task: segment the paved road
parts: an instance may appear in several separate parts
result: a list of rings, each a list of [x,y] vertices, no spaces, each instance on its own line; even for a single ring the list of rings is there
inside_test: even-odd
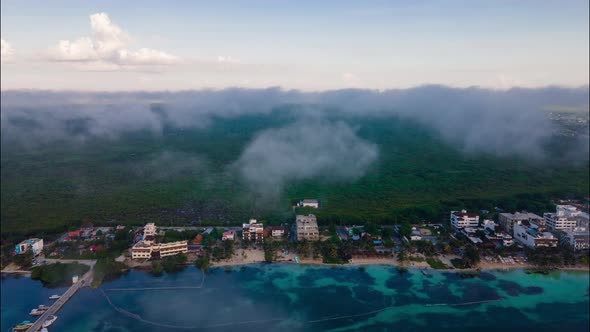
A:
[[[41,329],[43,323],[47,320],[50,315],[55,315],[59,310],[79,289],[85,285],[90,283],[92,279],[93,273],[92,269],[86,273],[78,282],[74,284],[63,293],[59,299],[55,301],[45,313],[37,319],[33,326],[26,331],[29,332],[35,332]]]
[[[73,259],[52,259],[44,258],[41,256],[36,260],[41,261],[46,261],[47,264],[60,263],[71,263],[78,262],[78,263],[90,266],[91,271],[95,264],[96,264],[96,260]]]

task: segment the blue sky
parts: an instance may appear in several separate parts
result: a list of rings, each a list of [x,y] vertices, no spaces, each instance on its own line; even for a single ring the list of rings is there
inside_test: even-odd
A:
[[[375,89],[402,88],[434,83],[461,87],[474,85],[495,88],[518,86],[533,87],[551,85],[575,86],[588,84],[589,30],[588,1],[236,1],[37,1],[3,0],[1,4],[2,64],[2,89],[29,88],[99,90],[169,90],[206,88],[278,86],[306,90],[322,90],[354,87]]]

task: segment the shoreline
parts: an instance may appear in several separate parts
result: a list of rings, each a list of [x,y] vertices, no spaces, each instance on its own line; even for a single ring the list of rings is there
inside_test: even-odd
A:
[[[459,269],[455,268],[450,264],[449,257],[436,257],[449,267],[448,269],[436,269],[432,267],[426,262],[407,262],[401,263],[395,257],[381,258],[353,258],[351,262],[340,264],[333,264],[325,263],[320,259],[306,258],[300,259],[299,263],[282,256],[275,261],[267,264],[290,264],[335,267],[336,266],[359,266],[382,265],[397,267],[443,271],[471,272],[474,271],[490,271],[497,270],[502,271],[520,269],[528,270],[567,271],[590,272],[590,267],[579,266],[573,267],[544,268],[529,264],[508,264],[485,262],[480,262],[477,268]],[[264,259],[262,251],[247,249],[241,249],[241,253],[236,253],[232,258],[219,261],[211,261],[211,268],[219,267],[240,266],[250,264],[256,264],[267,263]]]

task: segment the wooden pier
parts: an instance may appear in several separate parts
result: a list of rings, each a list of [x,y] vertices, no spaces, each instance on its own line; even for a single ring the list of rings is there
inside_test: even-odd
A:
[[[90,285],[92,279],[93,273],[92,268],[76,283],[72,284],[60,297],[60,298],[55,301],[45,313],[44,312],[26,332],[34,332],[38,331],[42,328],[42,324],[47,320],[49,316],[54,315],[58,312],[65,303],[82,287]]]

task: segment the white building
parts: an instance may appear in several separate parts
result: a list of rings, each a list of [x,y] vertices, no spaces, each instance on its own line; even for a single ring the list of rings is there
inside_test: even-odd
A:
[[[34,256],[38,255],[42,252],[44,244],[43,243],[43,239],[37,238],[32,238],[23,241],[17,245],[15,247],[15,253],[18,254],[23,254],[29,251],[33,252]]]
[[[271,229],[271,236],[274,237],[280,237],[284,236],[285,232],[285,228],[282,226],[272,226]]]
[[[514,226],[514,239],[518,242],[530,248],[534,249],[538,247],[557,247],[558,239],[554,237],[552,233],[545,231],[545,226],[537,224],[533,222],[523,221],[518,221]]]
[[[259,223],[258,223],[256,219],[250,219],[248,224],[243,223],[242,232],[242,238],[243,240],[254,241],[263,241],[263,224]]]
[[[561,238],[563,244],[570,247],[575,251],[582,250],[587,250],[590,248],[589,239],[589,233],[587,229],[583,228],[575,228],[571,230],[567,230],[563,232],[563,236]]]
[[[154,223],[147,223],[144,228],[143,237],[143,241],[148,244],[152,244],[155,240],[155,236],[157,228],[156,227]]]
[[[179,241],[167,243],[147,243],[144,241],[140,241],[131,248],[132,258],[135,259],[147,259],[154,258],[156,259],[188,252],[188,241]]]
[[[412,231],[410,235],[410,240],[413,241],[418,241],[422,240],[422,236],[420,232],[416,227],[412,227]]]
[[[475,213],[469,213],[465,210],[460,211],[451,211],[450,218],[451,224],[453,228],[458,229],[469,227],[479,227],[479,216]]]
[[[524,221],[533,222],[539,224],[544,218],[533,213],[526,212],[525,210],[521,212],[509,213],[499,213],[499,223],[504,229],[508,234],[513,234],[513,225],[520,221]]]
[[[565,214],[563,210],[559,210],[555,213],[544,213],[544,217],[545,223],[549,229],[554,230],[571,230],[577,226],[577,220],[570,215]]]
[[[131,249],[132,259],[149,259],[154,258],[156,259],[160,258],[188,252],[188,241],[179,241],[167,243],[155,243],[155,236],[157,229],[154,223],[149,223],[145,225],[143,239],[135,244]]]
[[[306,216],[304,215],[296,215],[296,233],[298,241],[304,240],[308,240],[313,241],[319,240],[319,230],[316,219],[315,215],[311,214]]]
[[[297,204],[297,206],[302,207],[306,207],[319,208],[319,204],[318,200],[314,199],[304,199]]]
[[[234,241],[235,239],[235,232],[232,230],[228,231],[227,231],[222,234],[222,241],[231,240],[229,241]]]

